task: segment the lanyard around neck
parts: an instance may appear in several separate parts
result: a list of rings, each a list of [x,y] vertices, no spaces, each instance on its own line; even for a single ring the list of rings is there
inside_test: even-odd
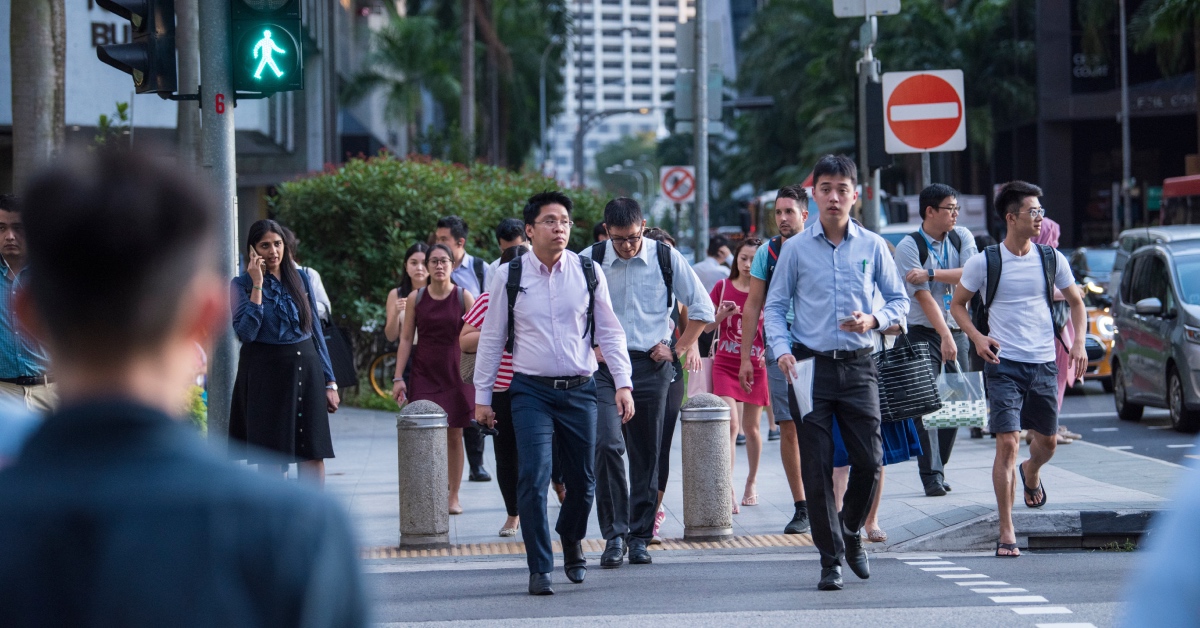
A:
[[[942,241],[942,250],[940,259],[934,249],[934,243],[921,228],[920,233],[925,239],[932,255],[939,268],[944,269],[949,268],[949,251],[947,241],[948,237],[944,237]]]

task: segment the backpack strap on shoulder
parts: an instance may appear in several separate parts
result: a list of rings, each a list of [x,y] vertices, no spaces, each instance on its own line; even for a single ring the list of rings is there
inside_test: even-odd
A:
[[[914,240],[918,250],[920,264],[923,268],[927,261],[929,252],[928,245],[923,235],[918,231],[914,231],[907,236],[910,237]]]
[[[584,276],[586,281],[588,293],[588,302],[584,338],[590,335],[592,347],[597,346],[595,340],[595,320],[594,316],[595,300],[595,290],[599,283],[595,267],[595,261],[589,257],[579,256],[579,258]]]
[[[656,248],[657,258],[661,273],[663,277],[667,293],[667,305],[668,311],[674,305],[673,284],[674,273],[672,263],[672,248],[662,243],[656,242]]]
[[[505,350],[512,355],[513,351],[515,338],[515,329],[514,308],[516,299],[521,290],[521,278],[522,272],[521,257],[519,256],[509,262],[509,274],[506,285],[506,289],[508,301],[507,309],[508,313],[507,328],[507,337],[505,346]]]
[[[783,241],[782,236],[776,235],[769,239],[768,244],[768,252],[766,276],[766,282],[768,286],[770,284],[776,264],[777,264]]]
[[[596,242],[591,247],[591,258],[598,264],[603,264],[606,254],[607,245],[606,242]]]
[[[485,266],[483,260],[478,257],[473,257],[472,265],[474,273],[477,279],[479,287],[479,293],[481,294],[488,289],[485,283]]]
[[[1000,244],[988,246],[985,250],[986,274],[986,292],[985,305],[990,307],[995,297],[1002,270],[1002,259],[999,248]]]
[[[961,259],[962,245],[962,238],[953,227],[947,234],[947,236],[955,250],[959,253]]]

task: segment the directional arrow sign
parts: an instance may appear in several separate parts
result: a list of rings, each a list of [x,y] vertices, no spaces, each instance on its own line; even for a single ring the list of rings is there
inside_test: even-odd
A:
[[[903,153],[960,151],[966,148],[963,75],[962,70],[941,70],[937,71],[885,73],[882,78],[886,153]]]
[[[660,189],[664,198],[673,203],[681,203],[693,201],[695,197],[695,168],[691,166],[665,166],[660,169]]]

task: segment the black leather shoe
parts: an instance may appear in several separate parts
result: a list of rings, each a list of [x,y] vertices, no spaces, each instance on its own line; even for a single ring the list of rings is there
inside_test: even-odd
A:
[[[577,584],[583,582],[585,578],[587,569],[586,562],[580,541],[571,542],[564,539],[562,542],[564,561],[564,571],[568,579],[572,582]]]
[[[945,496],[947,492],[946,488],[939,482],[935,482],[925,487],[925,492],[926,496],[933,497]]]
[[[785,527],[784,534],[803,534],[811,531],[811,527],[807,510],[797,509],[792,519]]]
[[[825,591],[833,591],[842,590],[844,586],[841,571],[841,566],[835,566],[822,569],[821,579],[818,584],[818,590]]]
[[[625,554],[629,551],[622,537],[617,537],[607,541],[605,550],[602,555],[600,563],[602,568],[608,569],[619,568],[623,563]]]
[[[950,485],[947,483],[943,481],[941,484],[943,489],[948,493],[952,490]]]
[[[634,538],[629,541],[629,563],[642,565],[645,564],[652,564],[652,558],[647,548],[646,540]]]
[[[862,537],[858,533],[852,534],[847,534],[843,533],[843,537],[845,545],[845,555],[846,561],[852,572],[861,579],[868,579],[870,576],[868,557],[863,545]]]
[[[469,481],[476,482],[489,482],[493,479],[490,474],[483,465],[476,467],[472,467],[469,476]]]
[[[550,573],[531,573],[529,580],[529,595],[554,595]]]

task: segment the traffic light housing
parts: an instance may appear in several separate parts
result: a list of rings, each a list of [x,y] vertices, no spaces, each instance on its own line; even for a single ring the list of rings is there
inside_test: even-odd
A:
[[[230,0],[232,21],[233,83],[236,92],[265,94],[303,89],[303,53],[302,0]]]
[[[96,0],[99,6],[131,22],[131,39],[130,43],[102,45],[97,47],[97,56],[103,62],[131,75],[134,81],[136,93],[173,94],[177,88],[174,0]]]

